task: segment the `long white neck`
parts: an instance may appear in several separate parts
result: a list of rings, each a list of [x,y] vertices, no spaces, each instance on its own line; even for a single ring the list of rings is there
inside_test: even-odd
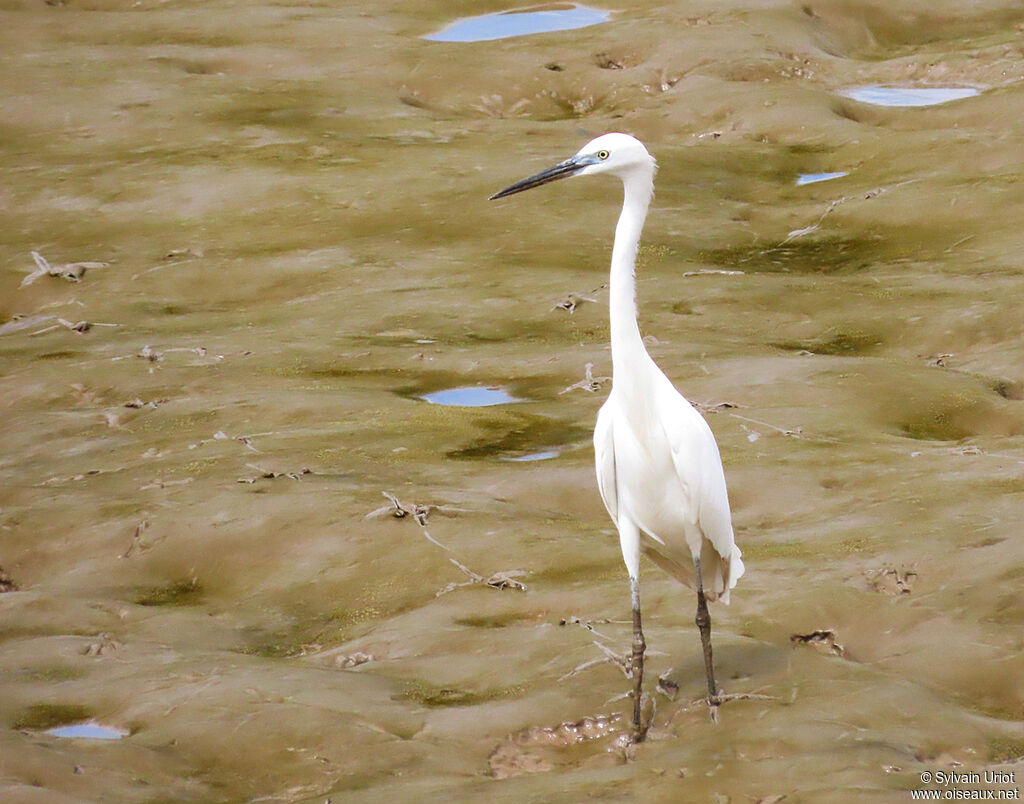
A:
[[[613,382],[621,391],[623,385],[632,386],[631,378],[642,375],[638,370],[642,364],[650,361],[643,344],[638,326],[635,292],[635,264],[641,234],[653,192],[653,164],[649,170],[638,170],[624,177],[624,203],[616,228],[610,271],[609,298],[610,332],[613,363]]]

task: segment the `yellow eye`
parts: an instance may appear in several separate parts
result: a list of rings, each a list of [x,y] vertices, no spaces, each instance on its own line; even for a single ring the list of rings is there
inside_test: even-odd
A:
[[[602,150],[597,153],[598,158],[602,160],[606,160],[609,156],[609,152],[606,150]]]

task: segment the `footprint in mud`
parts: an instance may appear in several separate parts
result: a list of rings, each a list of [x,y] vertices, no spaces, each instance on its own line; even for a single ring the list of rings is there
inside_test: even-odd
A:
[[[619,714],[585,717],[575,722],[564,722],[554,727],[533,726],[509,736],[493,750],[488,759],[491,776],[496,779],[503,779],[529,773],[551,772],[556,766],[572,764],[584,764],[582,759],[570,760],[565,755],[565,750],[583,744],[594,743],[613,736],[606,748],[606,752],[615,753],[624,750],[623,740],[630,741],[630,733],[621,726],[623,718]]]
[[[911,593],[918,579],[918,575],[914,565],[900,565],[886,564],[879,568],[870,569],[863,571],[870,590],[878,593],[897,596]]]
[[[794,645],[808,645],[825,654],[843,657],[847,657],[845,647],[837,642],[837,636],[834,630],[828,629],[823,629],[804,634],[794,634],[789,638]]]

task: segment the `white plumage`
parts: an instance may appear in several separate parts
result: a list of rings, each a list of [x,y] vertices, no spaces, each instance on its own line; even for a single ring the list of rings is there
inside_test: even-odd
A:
[[[613,369],[613,387],[598,416],[594,437],[596,473],[601,497],[618,530],[623,556],[631,582],[634,628],[632,667],[634,678],[634,738],[642,740],[647,728],[641,721],[642,674],[645,645],[641,625],[639,595],[639,558],[641,549],[662,568],[698,593],[697,624],[701,631],[712,716],[721,698],[714,681],[709,619],[704,597],[729,603],[730,592],[744,572],[740,550],[735,544],[725,479],[718,448],[711,429],[698,411],[679,393],[646,351],[637,323],[634,272],[639,240],[653,192],[656,164],[642,143],[627,134],[611,133],[592,140],[573,157],[541,173],[518,182],[495,195],[496,199],[569,176],[609,173],[623,180],[624,200],[616,230],[610,270],[609,307]]]

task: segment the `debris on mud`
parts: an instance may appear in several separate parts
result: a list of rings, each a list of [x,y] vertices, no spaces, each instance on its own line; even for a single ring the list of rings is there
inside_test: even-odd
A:
[[[734,409],[739,408],[738,404],[727,401],[721,401],[723,402],[711,403],[692,402],[694,407],[703,414],[711,413],[715,413],[721,410]]]
[[[663,695],[671,701],[675,700],[679,692],[679,684],[669,677],[671,670],[664,673],[658,677],[658,683],[655,690]]]
[[[596,630],[593,626],[595,622],[599,624],[610,624],[614,621],[607,619],[592,621],[583,620],[575,615],[571,615],[567,618],[564,618],[559,621],[559,626],[574,625],[579,625],[594,634],[605,639],[610,639],[612,638]]]
[[[113,655],[119,652],[124,645],[120,642],[113,639],[110,634],[105,633],[100,635],[99,641],[90,643],[79,652],[84,656],[91,657],[100,657]]]
[[[52,476],[38,485],[44,486],[60,484],[69,481],[76,481],[81,480],[87,477],[102,474],[103,470],[93,469],[83,473],[67,476]]]
[[[124,403],[122,407],[133,409],[140,409],[146,407],[155,409],[160,405],[165,403],[170,400],[167,398],[162,398],[145,402],[137,396],[136,398]]]
[[[592,371],[594,365],[591,361],[585,364],[585,375],[584,379],[570,386],[559,392],[559,396],[565,394],[573,390],[578,389],[584,390],[593,393],[601,389],[605,383],[613,379],[606,376],[594,377]]]
[[[148,520],[142,520],[136,527],[131,542],[126,550],[119,556],[122,560],[130,557],[133,552],[141,552],[148,549],[149,545],[143,545],[141,539],[143,533],[149,526]]]
[[[743,421],[769,428],[771,430],[785,436],[798,439],[805,437],[801,427],[797,427],[793,429],[780,428],[780,427],[758,420],[736,414],[729,414],[734,417]],[[757,437],[747,439],[751,441],[757,440],[759,433]]]
[[[650,84],[645,84],[641,87],[644,92],[648,94],[652,94],[668,92],[671,89],[680,81],[683,75],[671,73],[665,68],[656,73]]]
[[[570,764],[567,759],[559,756],[558,750],[593,742],[621,733],[622,716],[617,714],[586,717],[574,722],[564,722],[554,727],[531,726],[509,736],[491,752],[488,761],[491,776],[496,779],[504,779],[525,774],[551,771],[559,764]],[[608,746],[610,752],[619,751],[618,746]]]
[[[186,248],[172,249],[163,256],[165,260],[185,257],[200,258],[204,256],[204,252],[202,248],[184,247]]]
[[[137,354],[136,356],[147,360],[152,363],[155,363],[163,359],[163,353],[155,350],[149,345],[145,345]]]
[[[411,516],[421,527],[425,527],[430,510],[438,506],[413,504],[407,506],[402,504],[397,497],[387,492],[381,494],[390,501],[390,505],[384,505],[365,515],[363,520],[379,518],[388,515],[400,519]]]
[[[140,486],[138,490],[145,490],[157,488],[161,489],[176,486],[186,485],[193,482],[194,478],[191,477],[177,480],[163,480],[159,478],[156,478],[150,482]]]
[[[864,574],[871,590],[879,593],[898,596],[911,593],[912,589],[918,578],[918,574],[914,568],[915,565],[908,566],[887,564],[880,568],[865,570]]]
[[[526,571],[520,570],[498,571],[487,578],[473,571],[452,557],[448,560],[466,574],[470,580],[457,583],[453,581],[435,595],[439,597],[458,588],[479,584],[491,587],[499,590],[510,589],[518,591],[526,591],[526,585],[515,579],[526,575]]]
[[[745,272],[741,270],[721,269],[701,269],[688,271],[683,273],[683,277],[690,277],[706,275],[723,275],[727,276],[740,275],[745,275]]]
[[[868,191],[862,196],[843,196],[829,202],[817,221],[805,227],[790,231],[785,239],[778,244],[775,249],[784,246],[793,240],[819,230],[825,219],[840,206],[848,201],[860,199],[867,200],[873,199],[899,187],[919,181],[918,179],[909,179],[887,187],[881,187]],[[769,249],[766,254],[774,249]]]
[[[935,754],[931,752],[919,751],[914,753],[914,759],[919,762],[927,764],[931,766],[946,768],[951,768],[962,767],[964,763],[956,759],[948,753]]]
[[[36,269],[24,278],[20,284],[22,288],[32,284],[38,279],[45,275],[62,278],[74,282],[80,281],[84,276],[87,270],[106,267],[110,264],[103,262],[80,262],[52,265],[38,252],[32,251],[31,255],[36,265]]]
[[[574,293],[569,294],[557,300],[551,308],[552,311],[559,309],[565,310],[572,315],[578,307],[587,302],[595,303],[598,301],[595,298]]]
[[[633,57],[620,54],[610,54],[607,52],[600,52],[593,55],[594,62],[600,69],[621,70],[633,65],[635,61]]]
[[[363,517],[364,520],[389,516],[398,519],[410,517],[422,528],[424,536],[432,543],[447,551],[451,551],[448,547],[434,538],[427,529],[427,518],[432,510],[450,516],[463,512],[463,509],[446,505],[437,505],[404,504],[395,496],[387,492],[382,492],[383,496],[390,501],[390,505],[386,505],[376,509]]]
[[[559,682],[568,679],[589,668],[604,664],[613,664],[622,671],[626,679],[633,679],[631,656],[631,651],[620,655],[597,639],[593,639],[592,643],[601,653],[603,657],[584,662],[560,677]],[[644,654],[649,657],[656,656],[665,656],[665,652],[649,649]],[[585,623],[578,623],[586,627]]]
[[[0,567],[0,593],[18,591],[20,587],[16,584],[9,574]]]
[[[340,656],[336,656],[334,660],[334,666],[339,669],[348,669],[370,662],[375,661],[377,657],[371,654],[360,651],[348,655]]]
[[[78,334],[83,334],[90,331],[94,326],[113,327],[117,327],[117,324],[109,323],[93,323],[82,320],[76,322],[72,322],[66,319],[57,317],[57,323],[29,333],[31,338],[37,336],[62,328],[61,327]]]
[[[312,470],[308,468],[304,468],[296,472],[277,472],[264,469],[254,464],[246,464],[247,468],[253,469],[259,473],[255,476],[244,478],[238,478],[236,482],[244,484],[254,484],[257,480],[264,479],[275,479],[281,477],[287,477],[296,481],[300,480],[303,475],[313,474]]]
[[[794,634],[789,638],[794,645],[806,644],[826,654],[845,657],[846,653],[844,646],[836,641],[836,633],[830,629],[823,629],[804,634]]]

